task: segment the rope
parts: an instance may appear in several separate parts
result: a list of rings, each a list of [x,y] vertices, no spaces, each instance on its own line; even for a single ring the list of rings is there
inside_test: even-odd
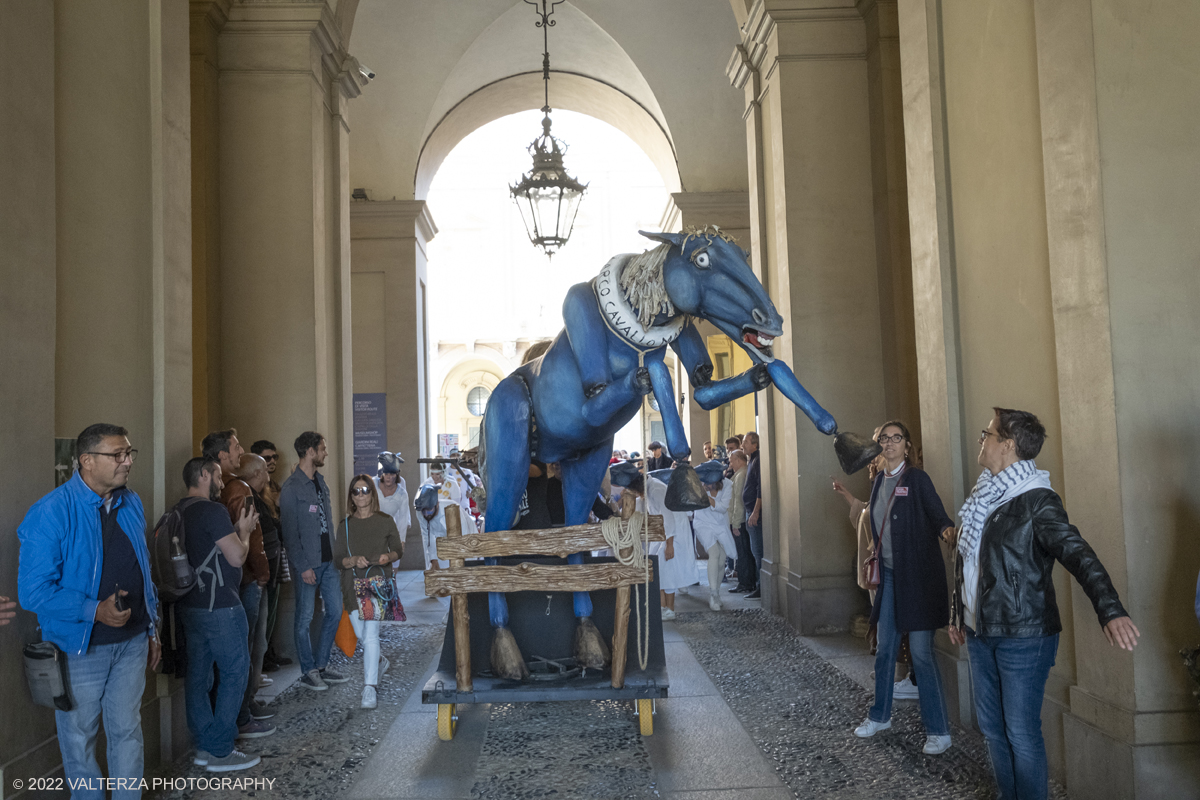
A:
[[[637,614],[638,602],[642,602],[642,616],[638,619],[640,635],[637,639],[639,669],[645,671],[648,661],[649,640],[650,562],[646,555],[649,544],[649,534],[648,513],[635,511],[628,521],[622,520],[619,514],[601,522],[601,533],[606,543],[620,564],[643,569],[644,580],[641,585],[634,584],[634,609]],[[648,477],[644,459],[642,465],[643,488]],[[644,351],[639,351],[639,369],[644,367]],[[641,600],[641,587],[644,587],[645,597]],[[622,550],[629,550],[627,555],[621,556]],[[640,527],[641,539],[637,535]]]

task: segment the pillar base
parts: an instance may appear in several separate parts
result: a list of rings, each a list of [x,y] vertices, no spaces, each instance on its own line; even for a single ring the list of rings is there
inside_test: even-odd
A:
[[[1072,796],[1086,798],[1117,797],[1141,800],[1180,800],[1184,798],[1200,799],[1200,750],[1195,742],[1148,744],[1136,746],[1115,738],[1068,712],[1062,718],[1066,757],[1067,787]]]
[[[783,583],[784,591],[779,599],[784,607],[780,609],[791,626],[804,635],[822,634],[849,631],[851,616],[868,611],[864,593],[851,576],[828,576],[805,578],[789,570]],[[764,609],[767,599],[764,595]]]

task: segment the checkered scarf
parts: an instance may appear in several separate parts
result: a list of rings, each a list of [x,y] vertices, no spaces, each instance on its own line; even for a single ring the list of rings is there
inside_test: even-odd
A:
[[[995,475],[986,469],[982,471],[972,492],[958,513],[962,523],[962,530],[958,542],[958,550],[968,559],[977,553],[984,525],[989,514],[1004,500],[1021,493],[1018,489],[1025,490],[1038,487],[1033,485],[1027,486],[1033,478],[1044,476],[1044,481],[1047,486],[1049,473],[1038,470],[1034,459],[1018,461]]]

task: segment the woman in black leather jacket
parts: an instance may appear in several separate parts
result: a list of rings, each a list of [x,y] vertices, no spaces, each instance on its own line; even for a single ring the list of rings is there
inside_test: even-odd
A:
[[[950,639],[968,647],[977,721],[987,741],[1002,800],[1043,800],[1048,794],[1048,767],[1040,717],[1045,685],[1056,654],[1061,627],[1052,580],[1053,563],[1057,560],[1077,579],[1091,601],[1110,643],[1132,651],[1139,633],[1127,615],[1104,567],[1067,517],[1060,498],[1050,486],[1049,474],[1037,469],[1033,459],[1041,450],[1046,431],[1033,413],[995,407],[995,415],[980,437],[979,463],[985,470],[959,514],[963,524],[957,541],[956,578]]]

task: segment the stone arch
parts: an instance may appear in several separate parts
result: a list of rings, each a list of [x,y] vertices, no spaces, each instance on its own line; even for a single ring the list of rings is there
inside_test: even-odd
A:
[[[540,69],[541,31],[534,26],[529,7],[518,3],[491,23],[463,54],[444,81],[428,117],[414,176],[414,198],[424,199],[440,165],[455,145],[474,130],[500,117],[542,107],[545,102],[543,82]],[[552,28],[550,102],[552,108],[579,112],[600,119],[624,132],[645,151],[660,173],[670,193],[682,190],[675,146],[662,109],[641,71],[617,41],[569,1],[558,8],[555,15],[561,23]]]

